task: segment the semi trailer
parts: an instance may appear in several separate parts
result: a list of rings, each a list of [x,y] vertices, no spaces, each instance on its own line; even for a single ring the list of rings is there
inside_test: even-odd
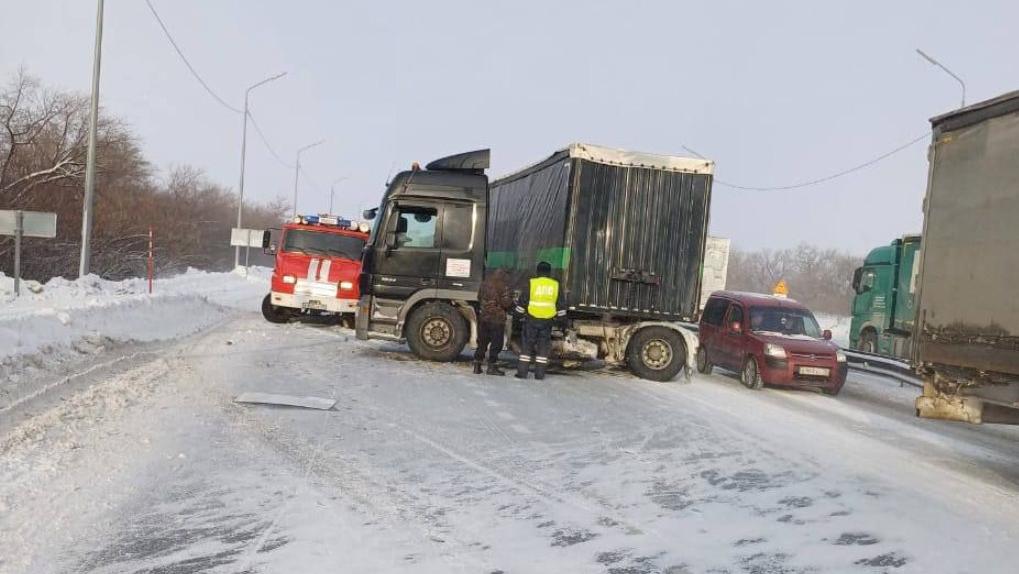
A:
[[[430,360],[454,360],[476,333],[477,291],[485,270],[505,268],[520,289],[541,260],[550,263],[563,291],[567,315],[553,339],[553,358],[570,364],[593,360],[615,365],[626,365],[642,378],[664,381],[693,370],[697,340],[694,331],[682,325],[697,320],[714,165],[708,160],[624,151],[586,144],[572,144],[539,162],[490,182],[484,172],[490,166],[488,149],[438,159],[421,169],[402,172],[393,179],[374,215],[376,220],[364,253],[357,320],[357,337],[406,341],[417,355]]]
[[[915,402],[918,416],[982,423],[1019,423],[1019,247],[1019,90],[933,118],[931,122],[933,128],[916,294],[916,311],[912,360],[924,382],[923,393]]]

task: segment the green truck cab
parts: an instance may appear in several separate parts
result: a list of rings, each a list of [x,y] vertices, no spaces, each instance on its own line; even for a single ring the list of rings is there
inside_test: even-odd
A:
[[[866,257],[863,265],[855,270],[853,280],[854,296],[851,309],[850,345],[852,349],[906,359],[910,356],[915,310],[914,299],[916,288],[916,279],[919,262],[918,253],[921,242],[920,235],[906,235],[885,246],[875,248]]]

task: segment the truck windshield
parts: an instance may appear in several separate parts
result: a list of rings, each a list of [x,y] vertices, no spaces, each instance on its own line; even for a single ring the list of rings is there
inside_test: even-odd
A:
[[[787,336],[805,336],[815,338],[821,338],[821,331],[814,317],[809,311],[798,309],[792,309],[773,307],[753,307],[750,312],[750,327],[753,332],[757,333]]]
[[[301,252],[313,255],[320,255],[340,257],[359,261],[365,241],[360,238],[334,233],[295,229],[286,231],[283,248],[284,252]]]

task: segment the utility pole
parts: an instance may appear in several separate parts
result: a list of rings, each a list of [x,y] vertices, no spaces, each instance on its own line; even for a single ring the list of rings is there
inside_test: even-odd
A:
[[[90,243],[93,221],[97,134],[102,35],[104,8],[104,0],[98,0],[94,52],[93,73],[91,91],[90,116],[84,193],[82,225],[82,240],[79,273],[79,277],[87,275],[90,271]]]
[[[249,98],[251,91],[260,86],[283,77],[288,73],[284,72],[265,79],[247,88],[245,92],[243,116],[242,142],[241,153],[241,165],[239,187],[239,192],[236,228],[243,228],[242,214],[244,201],[244,192],[246,149],[246,140],[249,112]],[[239,266],[240,246],[235,246],[235,268]]]
[[[300,169],[300,158],[302,153],[307,150],[322,144],[326,140],[321,140],[298,149],[296,153],[295,170],[294,198],[293,205],[293,216],[297,216],[298,189]]]
[[[918,48],[915,50],[919,55],[933,65],[941,69],[953,78],[960,84],[962,92],[960,107],[965,107],[966,90],[966,86],[963,80],[945,66]]]
[[[334,214],[333,210],[334,204],[334,193],[336,184],[348,179],[349,176],[344,176],[333,181],[330,186],[330,194],[329,209],[328,213],[332,215]]]

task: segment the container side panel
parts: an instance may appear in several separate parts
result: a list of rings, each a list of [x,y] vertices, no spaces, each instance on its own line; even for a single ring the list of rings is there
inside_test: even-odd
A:
[[[915,312],[916,276],[918,261],[918,250],[921,243],[917,240],[907,240],[902,243],[898,270],[895,312],[892,325],[894,329],[909,332],[913,331]]]
[[[563,159],[525,176],[502,182],[493,182],[490,194],[486,266],[491,267],[503,267],[510,271],[515,285],[522,286],[524,279],[532,274],[538,261],[547,261],[553,266],[553,277],[562,280],[563,270],[570,262],[570,251],[564,241],[567,218],[570,172],[570,161]]]
[[[582,311],[670,320],[694,318],[700,294],[701,267],[706,237],[711,179],[709,175],[680,173],[648,168],[614,166],[575,159],[578,185],[573,194],[574,224],[572,228],[572,263],[569,270],[569,304]]]
[[[917,357],[925,362],[1019,374],[1019,259],[1019,114],[1011,113],[954,131],[939,134],[935,146],[927,202],[920,297],[917,317],[921,320]]]

